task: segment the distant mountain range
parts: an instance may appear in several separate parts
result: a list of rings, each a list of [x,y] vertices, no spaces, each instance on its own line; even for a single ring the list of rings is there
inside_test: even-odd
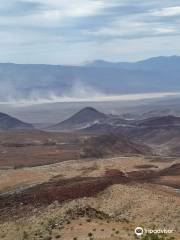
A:
[[[145,60],[140,61],[136,62],[128,63],[130,62],[110,62],[101,60],[97,60],[91,63],[87,64],[87,66],[102,67],[113,68],[117,68],[131,70],[156,70],[158,71],[163,69],[165,70],[176,71],[179,69],[180,63],[180,57],[178,56],[173,56],[167,57],[159,56],[161,57],[156,57]]]
[[[21,121],[15,118],[3,113],[0,113],[0,131],[13,130],[22,130],[33,129],[33,126],[32,125]]]
[[[0,101],[11,100],[19,98],[26,98],[30,97],[39,98],[48,98],[54,94],[63,96],[78,97],[85,96],[92,97],[101,93],[108,94],[117,94],[138,93],[172,91],[180,91],[180,56],[173,56],[171,57],[159,57],[133,63],[115,63],[99,60],[86,64],[83,66],[71,66],[49,65],[20,64],[4,63],[0,63],[0,82],[1,86],[0,93]]]

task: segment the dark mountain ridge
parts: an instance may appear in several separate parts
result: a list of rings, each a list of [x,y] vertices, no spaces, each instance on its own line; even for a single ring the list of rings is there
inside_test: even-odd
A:
[[[51,126],[47,129],[57,130],[57,131],[61,130],[63,131],[76,130],[84,128],[97,122],[103,120],[107,118],[107,115],[98,111],[95,109],[91,107],[86,107],[73,115],[73,116],[64,121],[53,126]]]
[[[173,125],[180,126],[180,117],[172,116],[173,115],[168,115],[166,116],[156,117],[148,118],[143,120],[137,121],[137,125],[142,126],[171,126]]]
[[[174,70],[179,68],[180,62],[180,57],[175,55],[174,56],[164,57],[166,56],[153,57],[148,59],[135,62],[112,62],[101,60],[96,60],[86,65],[88,66],[99,67],[118,68],[132,70],[157,70],[159,71],[163,69],[165,71]]]
[[[6,114],[0,112],[0,131],[11,130],[29,129],[33,129],[33,126],[31,124],[23,122],[17,119]]]

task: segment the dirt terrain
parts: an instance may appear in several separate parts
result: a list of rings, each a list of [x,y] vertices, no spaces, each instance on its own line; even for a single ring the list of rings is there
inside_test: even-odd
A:
[[[130,156],[132,157],[120,157],[101,159],[92,159],[72,160],[44,166],[30,167],[19,169],[0,170],[0,189],[1,193],[0,200],[0,235],[2,239],[12,240],[31,239],[62,239],[67,240],[82,239],[111,239],[109,240],[120,239],[127,240],[135,239],[134,232],[134,228],[140,225],[146,227],[159,227],[174,228],[174,238],[178,240],[180,235],[179,222],[180,200],[178,191],[175,190],[180,187],[180,174],[179,169],[180,159],[176,158],[161,159],[154,157]],[[176,188],[167,187],[172,186]]]
[[[165,240],[180,239],[180,197],[179,193],[180,185],[180,158],[172,156],[155,156],[149,147],[135,143],[122,135],[117,136],[109,135],[99,135],[80,133],[60,133],[31,130],[23,131],[0,132],[0,240],[53,240],[57,239],[70,240],[101,240],[135,240],[134,229],[138,226],[151,229],[162,228],[172,229],[173,233],[167,237],[163,235]]]
[[[127,138],[123,136],[106,135],[100,136],[90,134],[78,133],[65,133],[45,132],[37,130],[29,131],[20,131],[0,132],[0,169],[6,169],[27,167],[31,167],[51,164],[74,159],[75,160],[82,158],[97,158],[117,156],[132,155],[151,155],[152,153],[150,148],[142,144],[137,144],[131,141]]]
[[[80,154],[80,145],[81,137],[74,134],[68,134],[48,133],[37,130],[32,131],[22,131],[0,132],[0,169],[17,168],[25,167],[29,167],[54,163],[67,160],[79,158]]]

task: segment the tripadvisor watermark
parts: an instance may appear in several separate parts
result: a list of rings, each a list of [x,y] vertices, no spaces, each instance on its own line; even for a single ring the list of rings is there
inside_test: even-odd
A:
[[[135,230],[135,234],[139,237],[143,236],[141,235],[152,234],[172,234],[173,232],[173,230],[171,229],[150,229],[139,227],[138,226]]]

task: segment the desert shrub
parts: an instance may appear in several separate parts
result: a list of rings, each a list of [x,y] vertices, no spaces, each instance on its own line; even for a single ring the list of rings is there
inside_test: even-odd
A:
[[[85,221],[90,222],[91,222],[91,219],[88,219]]]
[[[45,237],[44,235],[43,240],[52,240],[52,236],[48,235],[46,236]]]
[[[55,228],[56,224],[56,220],[54,219],[49,219],[47,224],[50,229],[51,227],[51,229]]]
[[[164,234],[147,234],[140,239],[145,240],[172,240],[175,238],[171,236],[171,237]]]
[[[23,164],[19,164],[13,167],[15,168],[13,169],[17,170],[23,168],[25,166]]]
[[[92,237],[94,235],[91,233],[92,232],[88,233],[88,237]]]
[[[28,239],[28,235],[26,231],[23,231],[23,240]]]
[[[61,238],[61,234],[60,236],[59,234],[54,237],[57,239]]]

